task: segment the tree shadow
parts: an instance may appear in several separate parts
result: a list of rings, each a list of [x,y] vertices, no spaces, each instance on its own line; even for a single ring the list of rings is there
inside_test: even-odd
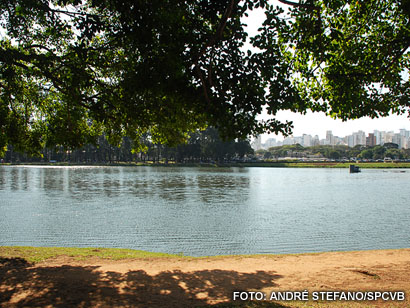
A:
[[[40,267],[34,267],[23,259],[15,258],[0,258],[0,307],[43,307],[48,306],[59,307],[187,307],[206,306],[221,300],[231,300],[233,291],[242,290],[259,290],[263,288],[275,286],[275,280],[281,277],[273,272],[259,271],[255,273],[243,273],[235,271],[221,270],[204,270],[189,272],[184,272],[177,270],[160,272],[156,275],[150,275],[141,269],[124,273],[99,271],[97,266],[73,266],[69,265]]]

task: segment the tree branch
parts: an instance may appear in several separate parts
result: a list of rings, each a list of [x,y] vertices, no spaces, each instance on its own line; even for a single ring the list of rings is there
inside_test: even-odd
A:
[[[319,7],[312,5],[304,3],[299,3],[293,2],[286,0],[277,0],[280,2],[284,4],[285,4],[297,7],[301,7],[313,10],[320,10],[320,7]]]
[[[39,44],[34,44],[36,45],[30,45],[23,48],[23,49],[28,50],[26,49],[37,48],[44,49],[51,53],[53,53],[53,51],[47,47]]]
[[[216,32],[214,36],[212,36],[210,40],[205,45],[198,54],[193,62],[195,66],[197,65],[199,60],[205,53],[207,48],[213,46],[220,38],[226,26],[227,20],[231,17],[233,9],[238,1],[239,0],[231,0],[230,4],[229,5],[226,9],[223,15],[219,24]]]
[[[211,104],[208,93],[208,87],[206,85],[205,80],[199,67],[197,66],[195,67],[199,78],[201,81],[201,83],[204,94],[205,99],[209,106]]]
[[[384,67],[380,67],[378,73],[380,73],[389,69],[400,59],[410,47],[410,37],[409,40],[407,44],[401,49],[399,53],[395,55],[391,61]]]
[[[201,83],[203,90],[205,99],[208,104],[210,104],[210,99],[208,93],[208,88],[206,84],[202,73],[198,65],[200,59],[205,53],[208,47],[213,46],[221,37],[226,26],[228,20],[231,16],[234,8],[238,1],[239,0],[231,0],[230,4],[229,4],[224,13],[221,19],[216,32],[200,51],[194,60],[193,63],[197,72],[198,77],[201,81]],[[211,74],[208,75],[209,79],[211,76]],[[212,83],[211,79],[210,80],[211,84]]]

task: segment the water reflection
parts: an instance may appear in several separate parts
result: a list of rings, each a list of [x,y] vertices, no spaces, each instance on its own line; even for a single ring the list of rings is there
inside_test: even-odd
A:
[[[11,175],[10,179],[11,189],[14,190],[19,190],[20,186],[20,179],[19,181],[20,176],[19,176],[22,169],[14,168],[12,168],[11,171]]]
[[[4,189],[6,184],[6,174],[5,169],[0,166],[0,189]]]
[[[30,171],[38,173],[40,178],[40,188],[46,192],[54,193],[56,191],[61,192],[66,190],[66,186],[68,181],[68,175],[69,169],[58,168],[54,169],[48,168],[39,168],[37,169],[31,168]]]

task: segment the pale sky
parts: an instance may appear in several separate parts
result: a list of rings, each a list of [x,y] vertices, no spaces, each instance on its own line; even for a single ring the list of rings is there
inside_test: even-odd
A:
[[[387,117],[375,119],[367,118],[369,117],[343,122],[340,120],[335,120],[322,114],[309,112],[307,115],[296,114],[288,111],[283,111],[278,114],[277,118],[282,121],[289,120],[293,121],[294,128],[293,133],[294,136],[302,136],[303,134],[318,135],[320,139],[324,139],[326,135],[326,130],[331,130],[335,136],[344,137],[360,130],[364,131],[367,134],[375,130],[384,131],[393,131],[397,133],[400,129],[410,130],[410,119],[404,115],[400,116],[394,115]],[[284,136],[270,135],[266,134],[262,136],[262,142],[265,142],[269,138],[274,138],[278,140],[282,140]]]
[[[351,134],[354,132],[361,130],[366,132],[366,134],[375,130],[384,131],[392,131],[397,132],[401,129],[410,130],[410,119],[405,115],[398,116],[394,115],[388,117],[375,119],[364,118],[343,122],[340,120],[335,120],[324,115],[324,113],[316,113],[308,112],[307,115],[296,114],[289,111],[282,111],[277,114],[276,119],[283,121],[289,120],[293,122],[294,127],[293,132],[293,136],[300,136],[304,134],[318,135],[320,139],[325,138],[327,130],[331,130],[335,136],[343,137]],[[259,9],[251,12],[243,21],[247,25],[248,33],[252,35],[256,34],[258,29],[262,24],[265,18],[263,10]],[[262,137],[262,142],[269,138],[276,138],[278,141],[283,139],[283,135],[272,135],[264,134]],[[287,6],[282,4],[276,0],[271,0],[270,3],[280,6],[286,10]],[[260,118],[268,119],[268,114],[263,114]]]

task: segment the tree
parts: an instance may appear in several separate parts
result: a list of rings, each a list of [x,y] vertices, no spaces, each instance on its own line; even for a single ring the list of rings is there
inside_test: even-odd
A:
[[[329,155],[328,157],[332,159],[339,159],[341,158],[340,154],[337,150],[333,149],[330,152],[329,150]]]
[[[353,158],[358,157],[358,156],[362,151],[366,149],[367,148],[363,145],[358,144],[356,145],[352,148],[350,150],[350,158]]]
[[[409,0],[344,1],[334,0],[308,1],[300,3],[278,0],[290,8],[290,18],[284,18],[284,11],[265,0],[188,1],[164,0],[3,0],[0,4],[0,22],[3,28],[0,45],[0,150],[12,143],[16,150],[39,154],[42,147],[62,146],[67,149],[79,148],[89,143],[95,143],[103,132],[111,144],[120,145],[123,136],[131,137],[135,149],[142,145],[143,134],[150,133],[154,144],[174,145],[186,141],[188,132],[214,125],[224,139],[242,138],[264,132],[291,133],[292,122],[281,123],[274,118],[279,110],[290,110],[303,113],[309,109],[345,119],[367,116],[384,116],[390,112],[401,113],[409,109],[409,77],[404,72],[409,66]],[[254,49],[246,51],[247,33],[241,18],[259,6],[266,11],[266,19],[258,35],[248,40]],[[270,116],[270,120],[257,120],[265,106]]]
[[[239,158],[243,158],[245,155],[250,154],[250,155],[254,154],[254,151],[251,146],[249,140],[238,140],[234,145],[235,149],[235,153]]]
[[[358,156],[359,158],[368,159],[372,159],[374,154],[372,149],[366,149],[362,151]]]
[[[383,159],[385,156],[385,154],[384,154],[386,150],[386,148],[382,146],[378,145],[376,146],[372,149],[373,153],[373,158],[376,159]]]
[[[385,153],[386,157],[389,157],[393,159],[401,159],[403,158],[403,154],[397,149],[392,148],[388,149]]]
[[[410,0],[339,1],[325,0],[323,1],[308,1],[292,9],[290,14],[294,21],[279,30],[279,39],[283,44],[284,54],[290,63],[295,77],[293,83],[305,101],[305,107],[325,112],[331,116],[345,120],[368,116],[373,118],[388,115],[390,111],[399,114],[409,110],[410,102],[410,87],[408,71],[410,64]],[[269,29],[269,21],[264,28]],[[273,17],[275,12],[271,9]]]
[[[398,149],[399,147],[399,145],[395,143],[389,142],[388,143],[384,143],[383,147],[387,149]]]
[[[272,158],[272,153],[268,151],[266,151],[263,156],[264,159],[268,159]]]

